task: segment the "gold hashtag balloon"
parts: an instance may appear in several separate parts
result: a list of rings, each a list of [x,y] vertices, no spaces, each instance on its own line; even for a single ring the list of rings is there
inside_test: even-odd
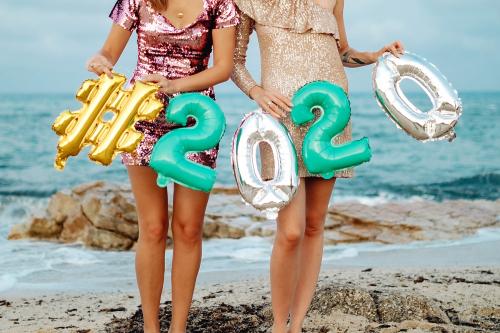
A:
[[[127,79],[122,75],[116,74],[111,78],[104,74],[97,80],[86,80],[76,94],[76,99],[84,105],[81,109],[73,112],[68,110],[61,113],[51,127],[60,137],[57,148],[57,153],[54,166],[61,171],[65,166],[68,157],[78,155],[83,148],[87,145],[91,146],[89,154],[90,159],[102,165],[109,165],[118,153],[134,151],[144,135],[134,129],[134,124],[140,120],[154,120],[165,105],[156,97],[159,87],[153,84],[138,82],[129,90],[123,90],[123,85]],[[109,115],[111,119],[105,119]]]

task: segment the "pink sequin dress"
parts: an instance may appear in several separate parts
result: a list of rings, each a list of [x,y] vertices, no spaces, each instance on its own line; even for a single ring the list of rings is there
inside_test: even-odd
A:
[[[203,10],[194,22],[182,28],[177,28],[165,17],[154,9],[147,0],[118,0],[111,13],[110,17],[116,24],[129,31],[137,30],[138,58],[137,66],[131,79],[131,83],[147,74],[160,74],[169,79],[177,79],[199,73],[207,68],[212,48],[212,29],[220,29],[237,25],[239,20],[235,5],[232,0],[203,0]],[[172,130],[181,126],[166,121],[164,111],[153,121],[140,121],[136,123],[135,128],[144,134],[144,138],[134,152],[122,154],[122,163],[126,165],[135,165],[148,166],[153,147],[160,137]],[[207,151],[189,154],[187,158],[200,164],[215,168],[218,151],[218,147]],[[213,86],[199,93],[215,98]],[[167,107],[169,98],[164,96],[163,99]],[[190,120],[187,126],[192,126],[195,120]]]

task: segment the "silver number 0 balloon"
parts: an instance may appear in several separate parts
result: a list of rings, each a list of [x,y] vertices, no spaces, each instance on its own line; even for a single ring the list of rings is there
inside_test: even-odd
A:
[[[376,98],[379,104],[394,122],[399,127],[418,140],[423,141],[430,141],[447,139],[451,142],[456,136],[454,128],[459,119],[462,112],[462,104],[457,92],[451,85],[444,75],[433,65],[420,56],[408,52],[399,58],[391,54],[386,54],[380,58],[374,70],[373,81]],[[407,98],[400,87],[402,79],[410,79],[417,83],[428,95],[433,105],[431,110],[424,112],[415,107]]]
[[[278,211],[290,201],[297,190],[299,179],[296,152],[288,131],[273,117],[258,110],[247,115],[242,121],[233,138],[231,161],[238,188],[244,200],[256,208],[265,211],[269,218],[275,218]],[[272,180],[263,180],[257,162],[257,150],[262,142],[268,143],[273,150],[275,175]]]

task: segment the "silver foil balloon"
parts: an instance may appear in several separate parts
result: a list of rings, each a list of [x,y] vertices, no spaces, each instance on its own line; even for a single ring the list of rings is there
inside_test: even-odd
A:
[[[259,210],[263,210],[270,219],[276,218],[277,212],[293,198],[299,183],[297,158],[295,148],[288,132],[282,124],[270,115],[263,113],[260,109],[245,116],[235,134],[233,140],[231,161],[238,188],[244,200]],[[262,142],[269,144],[273,152],[275,173],[272,180],[263,180],[257,162],[257,150]]]
[[[379,104],[394,122],[399,127],[418,140],[423,141],[447,140],[452,141],[456,136],[454,129],[462,113],[462,104],[457,92],[442,73],[432,64],[418,55],[407,52],[399,58],[387,53],[378,60],[374,70],[373,81],[376,98]],[[406,78],[414,81],[426,92],[432,103],[432,109],[426,112],[419,109],[409,101],[400,87],[400,82]]]

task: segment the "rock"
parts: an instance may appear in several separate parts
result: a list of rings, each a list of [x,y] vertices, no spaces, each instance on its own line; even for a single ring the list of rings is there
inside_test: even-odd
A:
[[[423,296],[410,294],[406,295],[400,294],[383,294],[376,297],[379,318],[381,322],[402,322],[408,320],[424,320],[442,324],[450,323],[450,321],[446,314],[440,308],[435,302]]]
[[[132,198],[126,199],[122,193],[105,189],[104,191],[97,191],[92,193],[92,195],[86,195],[83,199],[81,204],[83,213],[95,227],[121,234],[129,238],[134,239],[138,239],[138,229],[137,218],[134,205],[132,203]]]
[[[391,202],[374,206],[364,204],[357,202],[345,202],[337,204],[329,209],[325,223],[325,244],[335,244],[367,242],[389,244],[442,239],[456,239],[473,234],[480,229],[490,227],[500,227],[500,200],[494,201],[477,200],[473,201],[462,200],[439,202],[421,201]],[[101,246],[107,249],[133,248],[126,239],[136,243],[138,236],[138,225],[134,199],[129,186],[98,182],[79,185],[70,191],[62,191],[54,194],[50,199],[44,216],[31,218],[24,226],[13,226],[8,239],[37,238],[66,242],[81,242],[92,247]],[[276,222],[267,220],[262,213],[243,202],[236,189],[224,188],[213,190],[208,204],[203,232],[204,238],[229,238],[238,239],[246,236],[273,237],[276,231]],[[94,236],[90,239],[101,239],[87,244],[89,231]],[[103,232],[103,238],[95,237],[98,232]],[[104,244],[103,240],[110,240],[113,244]],[[116,234],[117,238],[109,237],[109,233]],[[171,227],[168,234],[171,238]]]
[[[107,250],[129,250],[134,244],[134,240],[108,230],[99,229],[95,227],[89,227],[84,239],[86,245],[96,248]]]
[[[323,287],[317,291],[310,308],[312,311],[316,311],[324,315],[330,314],[334,311],[338,311],[344,313],[357,316],[363,316],[371,321],[375,321],[378,319],[376,303],[369,293],[364,290],[341,286]]]
[[[10,230],[8,236],[8,240],[17,240],[29,238],[30,236],[28,232],[29,228],[29,224],[15,224]]]
[[[344,234],[337,230],[325,230],[324,236],[325,242],[325,244],[329,245],[333,245],[341,243],[351,243],[360,242],[359,238],[353,235]]]
[[[273,236],[275,234],[276,230],[276,223],[273,221],[265,221],[267,222],[256,223],[252,224],[249,228],[246,229],[246,235],[248,236],[269,237]]]
[[[458,313],[458,319],[460,324],[475,327],[479,326],[483,328],[491,330],[496,332],[500,332],[500,308],[488,307],[483,307],[479,308],[468,309],[462,312]]]
[[[42,217],[34,217],[32,220],[28,230],[28,235],[31,237],[41,238],[41,239],[58,237],[62,230],[62,225],[54,220],[50,220],[46,218]]]
[[[67,219],[63,225],[63,229],[59,237],[59,240],[66,243],[81,242],[85,242],[85,238],[87,231],[92,225],[85,215],[81,214],[79,215],[73,216]]]
[[[76,198],[66,193],[62,192],[58,192],[53,196],[49,202],[47,209],[47,218],[61,224],[70,216],[74,216],[80,214],[80,205]]]
[[[79,242],[91,247],[109,250],[129,250],[138,238],[138,227],[133,198],[128,188],[102,182],[96,182],[79,186],[68,192],[64,191],[55,194],[50,198],[44,217],[32,217],[28,223],[14,226],[10,233],[9,239],[35,238],[70,243]]]

